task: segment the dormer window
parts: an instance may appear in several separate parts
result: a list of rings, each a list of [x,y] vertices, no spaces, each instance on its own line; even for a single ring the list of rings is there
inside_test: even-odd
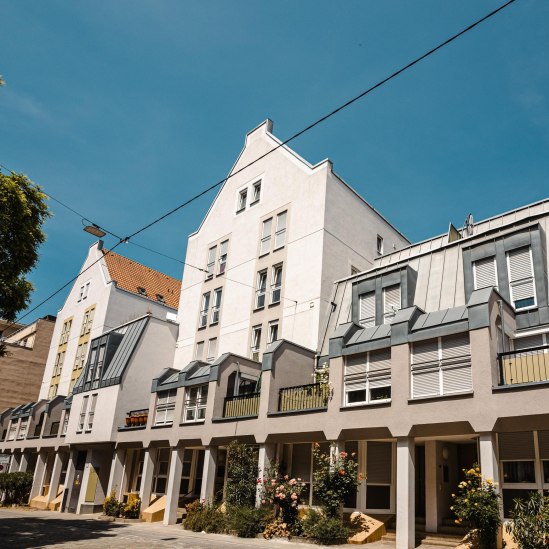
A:
[[[401,296],[400,285],[396,284],[383,289],[384,317],[384,324],[390,324],[397,311],[401,309]]]
[[[139,294],[139,295],[146,296],[147,296],[147,292],[145,288],[141,287],[138,287],[137,290]]]
[[[360,295],[359,300],[359,323],[366,328],[375,326],[375,292],[369,292],[364,294]]]
[[[156,294],[156,298],[159,303],[165,304],[165,300],[164,296],[160,294]]]

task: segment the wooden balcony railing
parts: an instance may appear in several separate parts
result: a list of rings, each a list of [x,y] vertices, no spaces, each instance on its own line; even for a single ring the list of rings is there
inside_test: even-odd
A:
[[[498,355],[499,377],[499,386],[549,381],[549,345],[545,345],[516,351],[501,353]]]
[[[317,383],[291,387],[280,389],[279,396],[279,411],[294,411],[315,409],[327,407],[331,394],[331,389],[329,385],[324,383],[323,384]]]
[[[242,417],[257,416],[258,414],[260,397],[260,393],[250,393],[252,394],[238,395],[239,396],[226,397],[224,401],[224,406],[223,417],[227,418],[234,417]]]

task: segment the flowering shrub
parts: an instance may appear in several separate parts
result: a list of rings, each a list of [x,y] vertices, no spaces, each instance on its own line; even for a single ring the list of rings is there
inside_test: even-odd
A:
[[[477,530],[477,537],[482,549],[492,549],[496,544],[498,530],[501,523],[500,514],[500,497],[495,490],[494,483],[489,479],[483,480],[479,466],[475,464],[470,470],[464,469],[465,480],[459,483],[457,495],[453,494],[455,504],[451,508],[458,518],[454,521],[458,524],[465,523]]]
[[[122,504],[116,497],[114,488],[109,495],[105,499],[103,505],[104,512],[106,516],[117,517],[119,516]]]
[[[313,448],[313,454],[315,463],[314,480],[313,490],[315,495],[321,503],[322,508],[328,518],[340,517],[344,501],[347,496],[353,493],[362,480],[362,476],[358,471],[358,465],[355,453],[349,454],[345,452],[341,452],[333,455],[325,454],[320,451],[320,446],[317,442]]]
[[[299,478],[291,478],[287,475],[281,476],[278,464],[275,464],[266,471],[265,477],[257,479],[258,484],[261,484],[262,500],[262,504],[272,504],[279,508],[283,521],[290,532],[295,534],[298,527],[298,506],[301,501],[301,494],[307,485]]]
[[[257,451],[252,446],[234,441],[228,445],[227,452],[227,474],[226,493],[225,498],[228,505],[253,507],[255,505],[256,493],[256,481],[258,474],[258,462]]]
[[[224,532],[226,527],[226,519],[225,514],[221,512],[219,506],[205,501],[197,500],[186,505],[186,517],[182,524],[184,528],[195,532],[220,533]]]
[[[129,500],[125,505],[121,503],[121,513],[125,518],[132,519],[138,519],[140,514],[140,509],[141,501],[139,497],[134,497]]]

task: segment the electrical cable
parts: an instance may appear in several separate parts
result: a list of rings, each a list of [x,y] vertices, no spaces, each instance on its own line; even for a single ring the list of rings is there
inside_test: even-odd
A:
[[[241,168],[229,174],[225,177],[179,205],[123,238],[110,250],[104,253],[109,253],[124,242],[128,242],[134,237],[162,221],[224,183],[229,179],[235,176],[299,137],[353,104],[422,61],[492,17],[515,2],[517,0],[508,0],[507,2],[476,21],[394,72],[323,116],[319,118],[263,154]],[[32,312],[55,296],[63,289],[76,280],[80,274],[73,278],[37,305],[16,320],[12,324],[18,322]],[[87,268],[90,269],[99,259]]]

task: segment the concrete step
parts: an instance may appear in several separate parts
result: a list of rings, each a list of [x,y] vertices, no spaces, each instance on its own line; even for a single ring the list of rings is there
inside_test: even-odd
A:
[[[457,535],[445,533],[428,533],[416,530],[416,545],[433,546],[456,547],[459,545],[463,537],[461,534]],[[388,530],[386,534],[380,539],[384,543],[394,543],[396,540],[396,532],[393,530]]]

